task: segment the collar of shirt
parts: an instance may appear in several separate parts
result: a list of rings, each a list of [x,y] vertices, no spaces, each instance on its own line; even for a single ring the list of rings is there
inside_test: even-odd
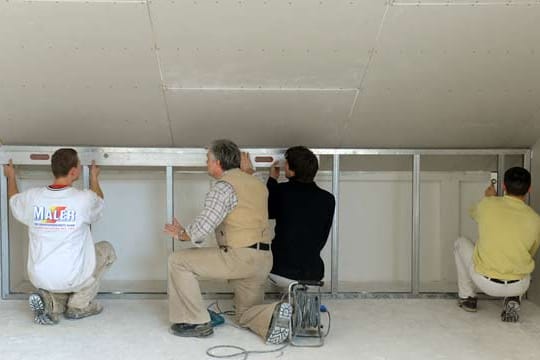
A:
[[[60,190],[64,189],[69,188],[69,185],[55,184],[53,184],[48,186],[48,189],[53,190]]]

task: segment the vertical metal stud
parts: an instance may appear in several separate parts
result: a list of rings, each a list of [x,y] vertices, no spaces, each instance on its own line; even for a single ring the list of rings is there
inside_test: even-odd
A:
[[[167,222],[172,223],[174,216],[174,170],[172,166],[166,166],[166,202]],[[170,252],[174,251],[174,240],[175,239],[171,238],[171,243]]]
[[[334,153],[333,158],[332,185],[332,192],[335,198],[335,209],[332,230],[331,262],[331,291],[333,295],[337,295],[339,289],[338,284],[339,278],[338,274],[339,264],[339,232],[338,234],[339,226],[339,190],[340,168],[340,156]]]
[[[504,195],[503,186],[504,181],[505,163],[505,155],[501,154],[499,154],[497,158],[497,180],[498,178],[497,185],[497,192],[498,196],[502,196]]]
[[[416,153],[413,157],[412,198],[412,238],[411,261],[411,292],[415,295],[419,294],[420,282],[420,155]]]
[[[523,156],[523,167],[526,169],[530,172],[532,167],[532,159],[533,153],[532,155],[532,150],[528,150]],[[525,201],[526,203],[530,205],[530,194],[527,194]]]
[[[5,299],[10,295],[10,261],[9,256],[10,252],[9,247],[9,231],[8,204],[7,183],[7,179],[4,175],[3,166],[0,166],[0,226],[1,248],[1,290],[2,298]]]
[[[83,188],[85,189],[89,189],[90,187],[90,174],[89,167],[88,165],[84,165],[83,168]]]

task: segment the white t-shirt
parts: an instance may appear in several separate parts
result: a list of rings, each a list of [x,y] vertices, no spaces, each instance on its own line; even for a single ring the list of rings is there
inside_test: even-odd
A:
[[[31,189],[13,196],[10,200],[10,205],[13,216],[29,227],[29,249],[27,269],[30,280],[35,287],[55,292],[70,292],[78,290],[80,286],[92,276],[96,266],[95,249],[89,225],[97,221],[101,216],[104,204],[103,200],[90,190],[83,191],[70,187],[55,189],[48,187]]]

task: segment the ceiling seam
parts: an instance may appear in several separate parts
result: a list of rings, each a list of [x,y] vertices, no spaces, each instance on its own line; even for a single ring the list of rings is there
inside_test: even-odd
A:
[[[168,126],[171,146],[175,146],[175,141],[172,126],[171,118],[166,93],[166,88],[163,73],[163,69],[159,52],[159,48],[157,42],[157,37],[154,24],[152,17],[150,8],[151,0],[145,0],[151,33],[152,36],[153,48],[156,60],[160,78],[160,86],[163,98]]]
[[[377,34],[375,40],[374,45],[371,50],[368,60],[363,73],[354,99],[349,112],[348,119],[350,120],[355,111],[358,100],[362,91],[363,86],[369,70],[375,56],[376,50],[378,49],[380,36],[381,36],[387,14],[391,5],[391,0],[386,0],[386,7],[380,22]]]

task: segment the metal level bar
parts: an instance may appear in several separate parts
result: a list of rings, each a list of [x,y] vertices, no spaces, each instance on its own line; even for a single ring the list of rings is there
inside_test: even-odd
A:
[[[9,296],[10,290],[10,273],[9,269],[10,265],[9,237],[8,204],[7,179],[4,175],[3,166],[0,166],[0,224],[1,258],[1,294],[3,299],[5,299]]]
[[[504,181],[505,165],[505,155],[503,154],[499,154],[497,158],[497,195],[499,196],[503,196],[504,194],[503,185]]]
[[[124,166],[167,166],[190,167],[204,167],[206,163],[206,150],[202,148],[129,148],[97,147],[74,147],[79,153],[81,164],[89,165],[93,159],[99,165]],[[402,149],[355,149],[317,148],[312,151],[318,155],[444,155],[523,155],[530,149]],[[8,159],[12,158],[14,163],[20,165],[49,165],[51,156],[58,147],[44,146],[13,146],[5,145],[0,147],[0,163],[7,163]],[[254,155],[281,155],[286,149],[278,148],[246,148],[245,150]]]
[[[420,290],[420,172],[421,160],[420,155],[416,154],[413,158],[412,190],[412,233],[411,266],[411,292],[415,295],[419,294]]]
[[[332,192],[335,198],[335,207],[332,230],[331,262],[331,294],[337,294],[339,289],[338,288],[339,278],[338,274],[339,248],[339,192],[340,186],[339,182],[340,176],[340,154],[334,154],[333,159],[332,184]]]

